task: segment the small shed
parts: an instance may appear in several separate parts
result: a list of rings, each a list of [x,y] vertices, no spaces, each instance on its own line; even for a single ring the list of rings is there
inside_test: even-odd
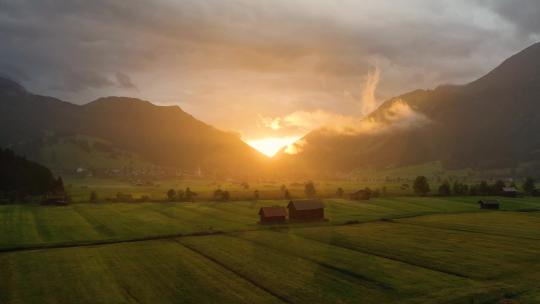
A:
[[[498,209],[500,208],[500,204],[498,201],[494,200],[481,200],[477,203],[479,203],[481,209]]]
[[[289,219],[292,221],[324,221],[324,209],[325,207],[321,200],[310,199],[308,200],[291,200],[287,206],[289,213]]]
[[[68,204],[66,196],[62,195],[46,195],[41,202],[41,205],[54,206],[67,206]]]
[[[353,200],[369,200],[371,195],[370,191],[366,190],[359,190],[350,194],[350,199]]]
[[[502,195],[508,197],[517,197],[518,193],[518,190],[514,187],[503,187],[502,190]]]
[[[273,207],[263,207],[259,209],[260,223],[263,224],[270,224],[285,223],[286,221],[287,211],[285,207],[281,207],[275,206]]]

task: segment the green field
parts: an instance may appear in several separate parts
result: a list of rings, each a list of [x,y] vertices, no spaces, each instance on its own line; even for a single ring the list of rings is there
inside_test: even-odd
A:
[[[65,207],[45,207],[34,205],[0,205],[0,303],[318,303],[498,303],[503,299],[512,299],[519,303],[538,303],[540,299],[540,215],[540,200],[531,198],[501,199],[502,211],[479,211],[475,198],[384,198],[363,202],[335,199],[325,200],[328,221],[321,223],[264,227],[257,224],[257,208],[268,205],[286,205],[286,201],[256,201],[176,203],[131,203],[76,204]]]

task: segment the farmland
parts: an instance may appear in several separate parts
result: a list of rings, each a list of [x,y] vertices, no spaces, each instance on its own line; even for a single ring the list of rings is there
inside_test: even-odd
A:
[[[338,199],[325,199],[327,222],[266,227],[257,224],[257,210],[262,206],[287,204],[285,200],[221,202],[172,203],[130,203],[75,204],[65,207],[45,207],[33,205],[2,205],[0,209],[0,303],[120,303],[171,303],[497,303],[503,299],[513,299],[522,303],[539,303],[540,294],[540,230],[540,200],[531,198],[501,199],[501,211],[479,211],[475,198],[430,198],[402,197],[398,198],[382,198],[361,202]]]

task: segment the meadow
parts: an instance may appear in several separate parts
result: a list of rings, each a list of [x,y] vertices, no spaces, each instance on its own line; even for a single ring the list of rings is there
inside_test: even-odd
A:
[[[0,303],[344,303],[498,303],[503,299],[511,299],[517,303],[538,303],[540,299],[540,215],[540,198],[501,198],[501,211],[480,211],[475,198],[400,197],[375,199],[360,202],[343,199],[325,199],[327,222],[262,226],[258,224],[257,210],[262,206],[287,205],[285,200],[183,203],[179,202],[74,204],[66,207],[47,207],[35,205],[1,205],[0,211]]]

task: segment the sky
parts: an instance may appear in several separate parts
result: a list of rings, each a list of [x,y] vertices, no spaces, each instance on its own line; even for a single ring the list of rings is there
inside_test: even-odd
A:
[[[365,0],[204,0],[109,1],[59,0],[0,0],[0,75],[14,79],[33,92],[83,104],[103,96],[133,96],[164,105],[176,104],[196,117],[223,130],[234,132],[247,141],[273,140],[282,144],[294,141],[314,128],[366,115],[384,100],[415,89],[431,89],[443,84],[461,84],[478,78],[518,51],[540,40],[540,2],[536,0],[405,0],[397,1]]]

